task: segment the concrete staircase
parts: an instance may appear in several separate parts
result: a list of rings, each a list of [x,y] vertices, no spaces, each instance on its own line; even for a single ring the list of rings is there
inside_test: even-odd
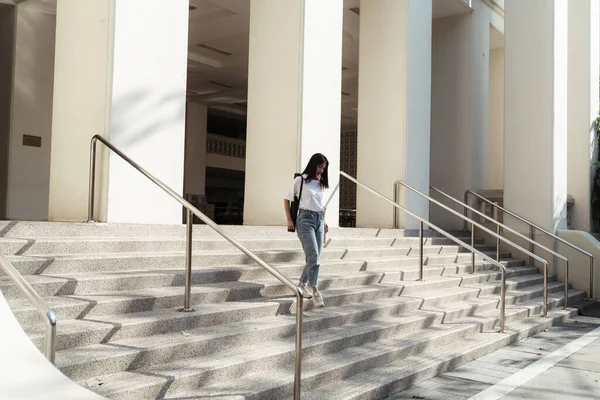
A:
[[[295,324],[295,299],[287,288],[206,226],[194,226],[192,304],[197,312],[183,313],[176,310],[183,305],[184,226],[169,226],[0,222],[0,249],[57,313],[59,321],[56,366],[68,377],[106,397],[116,399],[275,399],[292,398]],[[425,247],[425,280],[418,283],[418,239],[413,231],[342,228],[330,230],[322,258],[320,286],[327,307],[315,310],[309,300],[305,306],[302,399],[379,399],[546,328],[556,321],[575,314],[576,310],[561,310],[563,285],[551,276],[549,286],[550,318],[541,318],[543,279],[536,269],[504,252],[500,255],[507,267],[507,333],[496,333],[499,319],[500,274],[493,266],[477,257],[477,274],[470,274],[470,255],[437,234],[429,233]],[[227,231],[295,282],[303,269],[303,254],[295,234],[288,234],[283,227],[231,227]],[[43,346],[44,332],[40,317],[7,277],[0,275],[0,289],[23,327],[37,347]],[[584,297],[586,293],[570,289],[570,302]],[[494,248],[478,240],[478,248],[495,255]],[[454,232],[466,241],[471,240],[468,232]]]

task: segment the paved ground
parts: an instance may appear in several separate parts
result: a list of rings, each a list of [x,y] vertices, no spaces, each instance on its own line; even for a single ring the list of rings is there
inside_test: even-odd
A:
[[[528,399],[551,400],[581,400],[600,399],[600,318],[586,317],[578,317],[567,322],[466,364],[457,369],[421,383],[414,387],[389,398],[389,400],[411,400],[415,399],[438,400],[507,400]]]

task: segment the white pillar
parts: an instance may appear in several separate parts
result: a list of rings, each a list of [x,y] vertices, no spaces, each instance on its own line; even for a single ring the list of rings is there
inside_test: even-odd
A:
[[[597,148],[594,152],[595,134],[594,129],[599,107],[599,101],[598,74],[600,69],[599,48],[599,31],[600,8],[598,0],[576,0],[569,3],[568,98],[568,193],[574,197],[575,202],[572,218],[572,228],[589,232],[592,228],[590,203],[592,183],[594,176],[594,172],[590,167],[597,157]]]
[[[48,220],[48,203],[49,167],[51,154],[54,54],[56,21],[52,8],[49,4],[35,1],[27,1],[16,6],[16,26],[15,37],[10,33],[9,37],[15,41],[14,76],[12,80],[12,106],[9,102],[8,108],[11,112],[10,125],[11,131],[8,151],[7,202],[7,218],[15,220]],[[39,146],[24,145],[24,135],[39,137]]]
[[[49,216],[50,220],[85,220],[87,216],[89,141],[94,134],[102,134],[127,155],[178,193],[182,193],[184,158],[188,7],[188,0],[132,0],[125,2],[110,0],[95,0],[83,2],[75,0],[58,0],[56,58]],[[181,219],[181,206],[114,154],[110,154],[108,172],[98,179],[99,199],[96,215],[111,222],[179,223]],[[107,165],[99,165],[98,170],[101,176]]]
[[[472,118],[472,82],[475,78],[473,71],[473,16],[469,14],[434,19],[433,24],[432,65],[431,155],[431,185],[454,197],[462,200],[464,191],[472,187],[472,171],[473,167],[471,122]],[[431,222],[448,229],[462,229],[462,221],[438,206],[432,206],[430,212]],[[479,136],[485,132],[477,132]]]
[[[185,193],[205,195],[206,170],[207,130],[207,106],[194,103],[187,103],[186,122],[185,162],[184,189]]]
[[[504,48],[490,50],[490,80],[489,113],[488,172],[488,189],[503,189],[504,181],[504,77]]]
[[[249,225],[285,225],[285,216],[283,210],[283,197],[291,184],[294,172],[300,172],[314,153],[324,153],[329,160],[329,183],[332,190],[339,180],[340,129],[341,107],[342,29],[343,0],[331,0],[324,2],[320,0],[253,0],[251,4],[250,27],[249,69],[244,224]],[[337,193],[327,210],[327,221],[330,226],[337,226],[339,202]]]
[[[567,167],[567,28],[568,8],[566,0],[506,0],[505,7],[505,152],[504,203],[506,208],[551,231],[566,227]]]
[[[428,192],[429,182],[429,159],[431,90],[431,52],[432,0],[362,0],[360,11],[359,92],[357,170],[358,179],[388,197],[393,199],[393,185],[396,180],[402,180],[422,191]],[[393,206],[359,188],[357,192],[357,227],[392,227]],[[402,190],[401,203],[414,213],[427,218],[429,213],[428,203],[414,194],[405,195]],[[419,227],[417,222],[400,212],[400,225],[409,228]]]

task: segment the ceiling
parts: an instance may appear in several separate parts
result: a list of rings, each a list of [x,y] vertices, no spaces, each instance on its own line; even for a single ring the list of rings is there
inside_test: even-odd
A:
[[[188,54],[188,73],[187,80],[188,100],[205,104],[212,108],[238,115],[243,118],[246,114],[249,33],[250,0],[190,0]],[[342,89],[341,97],[342,107],[342,128],[355,129],[357,120],[358,95],[359,8],[361,0],[344,0],[343,22]],[[433,0],[433,19],[471,12],[468,4],[470,0]],[[54,12],[56,8],[56,0],[28,0]],[[491,34],[491,48],[503,47],[503,38],[501,34]],[[15,4],[25,0],[0,0],[0,3]]]
[[[188,61],[188,92],[189,100],[206,104],[213,108],[241,115],[246,115],[250,0],[190,0],[189,54]],[[356,126],[358,101],[358,64],[359,10],[360,0],[344,0],[342,79],[342,126],[351,130]],[[470,12],[465,0],[433,0],[433,19]]]

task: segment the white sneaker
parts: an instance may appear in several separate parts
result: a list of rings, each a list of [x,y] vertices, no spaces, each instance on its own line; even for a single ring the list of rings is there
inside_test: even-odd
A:
[[[303,298],[308,299],[312,299],[313,297],[312,291],[308,289],[307,285],[306,287],[301,281],[297,286],[301,289],[302,295]]]
[[[315,306],[320,307],[324,307],[325,305],[321,292],[317,290],[314,294],[313,300],[315,304]]]

